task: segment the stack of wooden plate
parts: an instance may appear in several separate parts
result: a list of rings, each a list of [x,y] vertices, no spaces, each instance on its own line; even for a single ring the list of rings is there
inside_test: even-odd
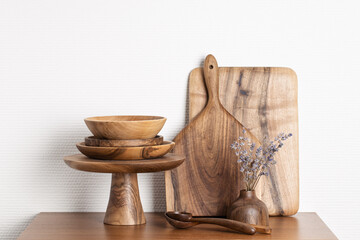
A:
[[[155,116],[103,116],[101,117],[92,117],[84,119],[86,124],[94,136],[88,137],[85,138],[85,142],[77,143],[76,145],[80,152],[90,158],[106,160],[133,160],[158,158],[163,156],[173,149],[176,143],[169,141],[164,141],[162,136],[157,135],[165,124],[166,118]]]

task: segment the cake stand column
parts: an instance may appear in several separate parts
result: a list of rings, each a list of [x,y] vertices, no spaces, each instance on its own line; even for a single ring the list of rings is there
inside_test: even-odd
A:
[[[109,200],[104,220],[104,224],[117,225],[132,225],[145,224],[145,217],[142,206],[139,194],[139,190],[137,177],[137,173],[112,173],[112,177],[110,193]]]

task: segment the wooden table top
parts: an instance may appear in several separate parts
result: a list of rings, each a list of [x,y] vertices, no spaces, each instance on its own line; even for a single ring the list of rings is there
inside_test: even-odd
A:
[[[259,239],[294,240],[301,239],[312,240],[319,239],[324,240],[337,239],[335,236],[316,213],[299,213],[292,217],[270,217],[270,225],[273,230],[272,235],[261,234],[257,233],[251,236],[237,233],[222,227],[205,224],[200,225],[187,229],[176,229],[167,223],[162,213],[145,213],[147,222],[146,224],[134,226],[113,226],[103,224],[104,213],[39,213],[25,231],[20,235],[19,240],[68,240],[72,239],[83,240],[92,240],[131,239],[163,240],[168,239],[204,239],[208,240],[223,239]]]
[[[65,163],[72,168],[79,170],[91,172],[110,173],[139,173],[156,172],[169,170],[174,168],[178,166],[184,162],[185,157],[176,155],[172,153],[169,153],[164,156],[160,158],[153,159],[135,160],[104,160],[92,159],[85,156],[81,154],[77,154],[64,157]]]

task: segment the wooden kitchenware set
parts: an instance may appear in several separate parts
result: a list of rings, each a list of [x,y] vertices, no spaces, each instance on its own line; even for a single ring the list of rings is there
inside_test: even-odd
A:
[[[63,158],[67,165],[78,170],[93,172],[112,173],[112,177],[109,201],[104,220],[104,223],[111,225],[134,225],[143,224],[146,222],[141,202],[137,178],[137,173],[142,173],[155,172],[169,170],[178,166],[183,163],[184,157],[168,152],[174,147],[175,143],[168,141],[163,141],[163,137],[157,135],[165,123],[166,118],[154,116],[106,116],[102,117],[93,117],[85,119],[86,124],[94,136],[86,137],[84,142],[76,144],[77,148],[85,155],[77,154]]]
[[[295,136],[288,141],[286,149],[277,155],[277,164],[270,169],[270,176],[262,178],[256,189],[256,195],[266,204],[270,216],[288,216],[297,213],[299,202],[298,145],[297,76],[291,69],[285,68],[218,67],[216,59],[212,55],[208,55],[202,68],[194,69],[189,76],[189,124],[175,137],[174,142],[164,141],[162,137],[157,135],[165,123],[166,118],[150,116],[128,116],[96,117],[84,119],[93,136],[85,138],[85,142],[77,144],[78,149],[85,155],[92,159],[133,161],[138,163],[142,159],[143,163],[154,158],[159,159],[166,154],[165,158],[175,158],[171,165],[157,169],[157,171],[169,170],[165,172],[167,221],[172,225],[179,228],[187,228],[202,223],[218,224],[248,234],[257,232],[270,233],[271,229],[267,226],[245,224],[225,218],[231,205],[239,196],[244,186],[238,163],[230,148],[231,143],[241,136],[247,137],[257,144],[262,144],[258,141],[265,136],[274,137],[280,132],[291,132]],[[144,223],[143,215],[126,213],[125,217],[131,217],[132,221],[122,221],[113,214],[115,221],[105,218],[105,223],[116,225],[128,225]],[[72,161],[68,159],[67,164],[74,168],[87,171],[94,171],[94,168],[78,167],[80,161]],[[113,172],[108,168],[117,168],[113,165],[103,167],[101,172]],[[151,172],[138,170],[132,172]],[[111,215],[108,207],[107,215]],[[125,213],[117,211],[117,215]],[[110,195],[109,206],[112,200]]]
[[[194,217],[233,217],[236,212],[231,212],[231,207],[240,195],[240,191],[244,188],[242,179],[236,159],[229,147],[239,136],[243,136],[242,129],[246,128],[247,137],[256,143],[266,135],[273,139],[279,132],[290,132],[296,135],[287,144],[286,149],[276,155],[277,164],[270,168],[270,175],[261,179],[256,189],[256,195],[266,204],[269,216],[288,216],[296,213],[299,205],[298,146],[297,76],[290,68],[273,68],[253,67],[234,68],[230,67],[218,68],[215,58],[210,55],[206,58],[203,68],[194,69],[191,73],[189,79],[189,115],[190,123],[173,139],[176,144],[173,152],[186,156],[186,161],[181,166],[165,173],[167,211],[185,212],[191,212]],[[243,219],[239,216],[235,219]]]
[[[295,135],[287,142],[286,147],[276,155],[277,164],[270,168],[270,175],[261,179],[256,189],[256,194],[267,206],[270,216],[288,216],[296,213],[299,205],[298,122],[297,87],[297,78],[295,72],[288,68],[262,67],[221,67],[217,69],[217,64],[207,62],[216,60],[209,55],[205,61],[204,68],[197,68],[192,71],[189,78],[189,116],[190,122],[187,127],[176,136],[174,152],[186,155],[186,161],[179,167],[165,173],[167,211],[185,211],[190,212],[195,216],[210,216],[225,217],[229,206],[239,197],[243,184],[236,158],[230,150],[230,144],[240,136],[241,125],[235,121],[239,122],[252,133],[252,137],[262,140],[266,135],[273,139],[279,132],[290,132]],[[209,72],[215,72],[218,82],[208,78]]]
[[[76,144],[79,151],[90,158],[106,160],[129,160],[150,159],[162,157],[174,147],[175,143],[168,141],[164,141],[162,136],[156,135],[162,128],[167,118],[152,116],[105,116],[103,117],[92,117],[84,119],[86,124],[94,136],[86,137],[84,142]]]

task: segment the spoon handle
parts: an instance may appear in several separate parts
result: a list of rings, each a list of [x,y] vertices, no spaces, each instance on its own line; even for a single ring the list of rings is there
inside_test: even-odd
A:
[[[256,229],[256,232],[261,233],[267,234],[271,234],[272,230],[269,226],[265,226],[261,225],[249,224]]]
[[[199,222],[203,223],[219,225],[225,227],[229,228],[233,230],[245,233],[251,235],[255,234],[256,230],[254,227],[249,224],[240,222],[238,221],[228,219],[216,218],[193,218],[189,221],[194,222]]]

